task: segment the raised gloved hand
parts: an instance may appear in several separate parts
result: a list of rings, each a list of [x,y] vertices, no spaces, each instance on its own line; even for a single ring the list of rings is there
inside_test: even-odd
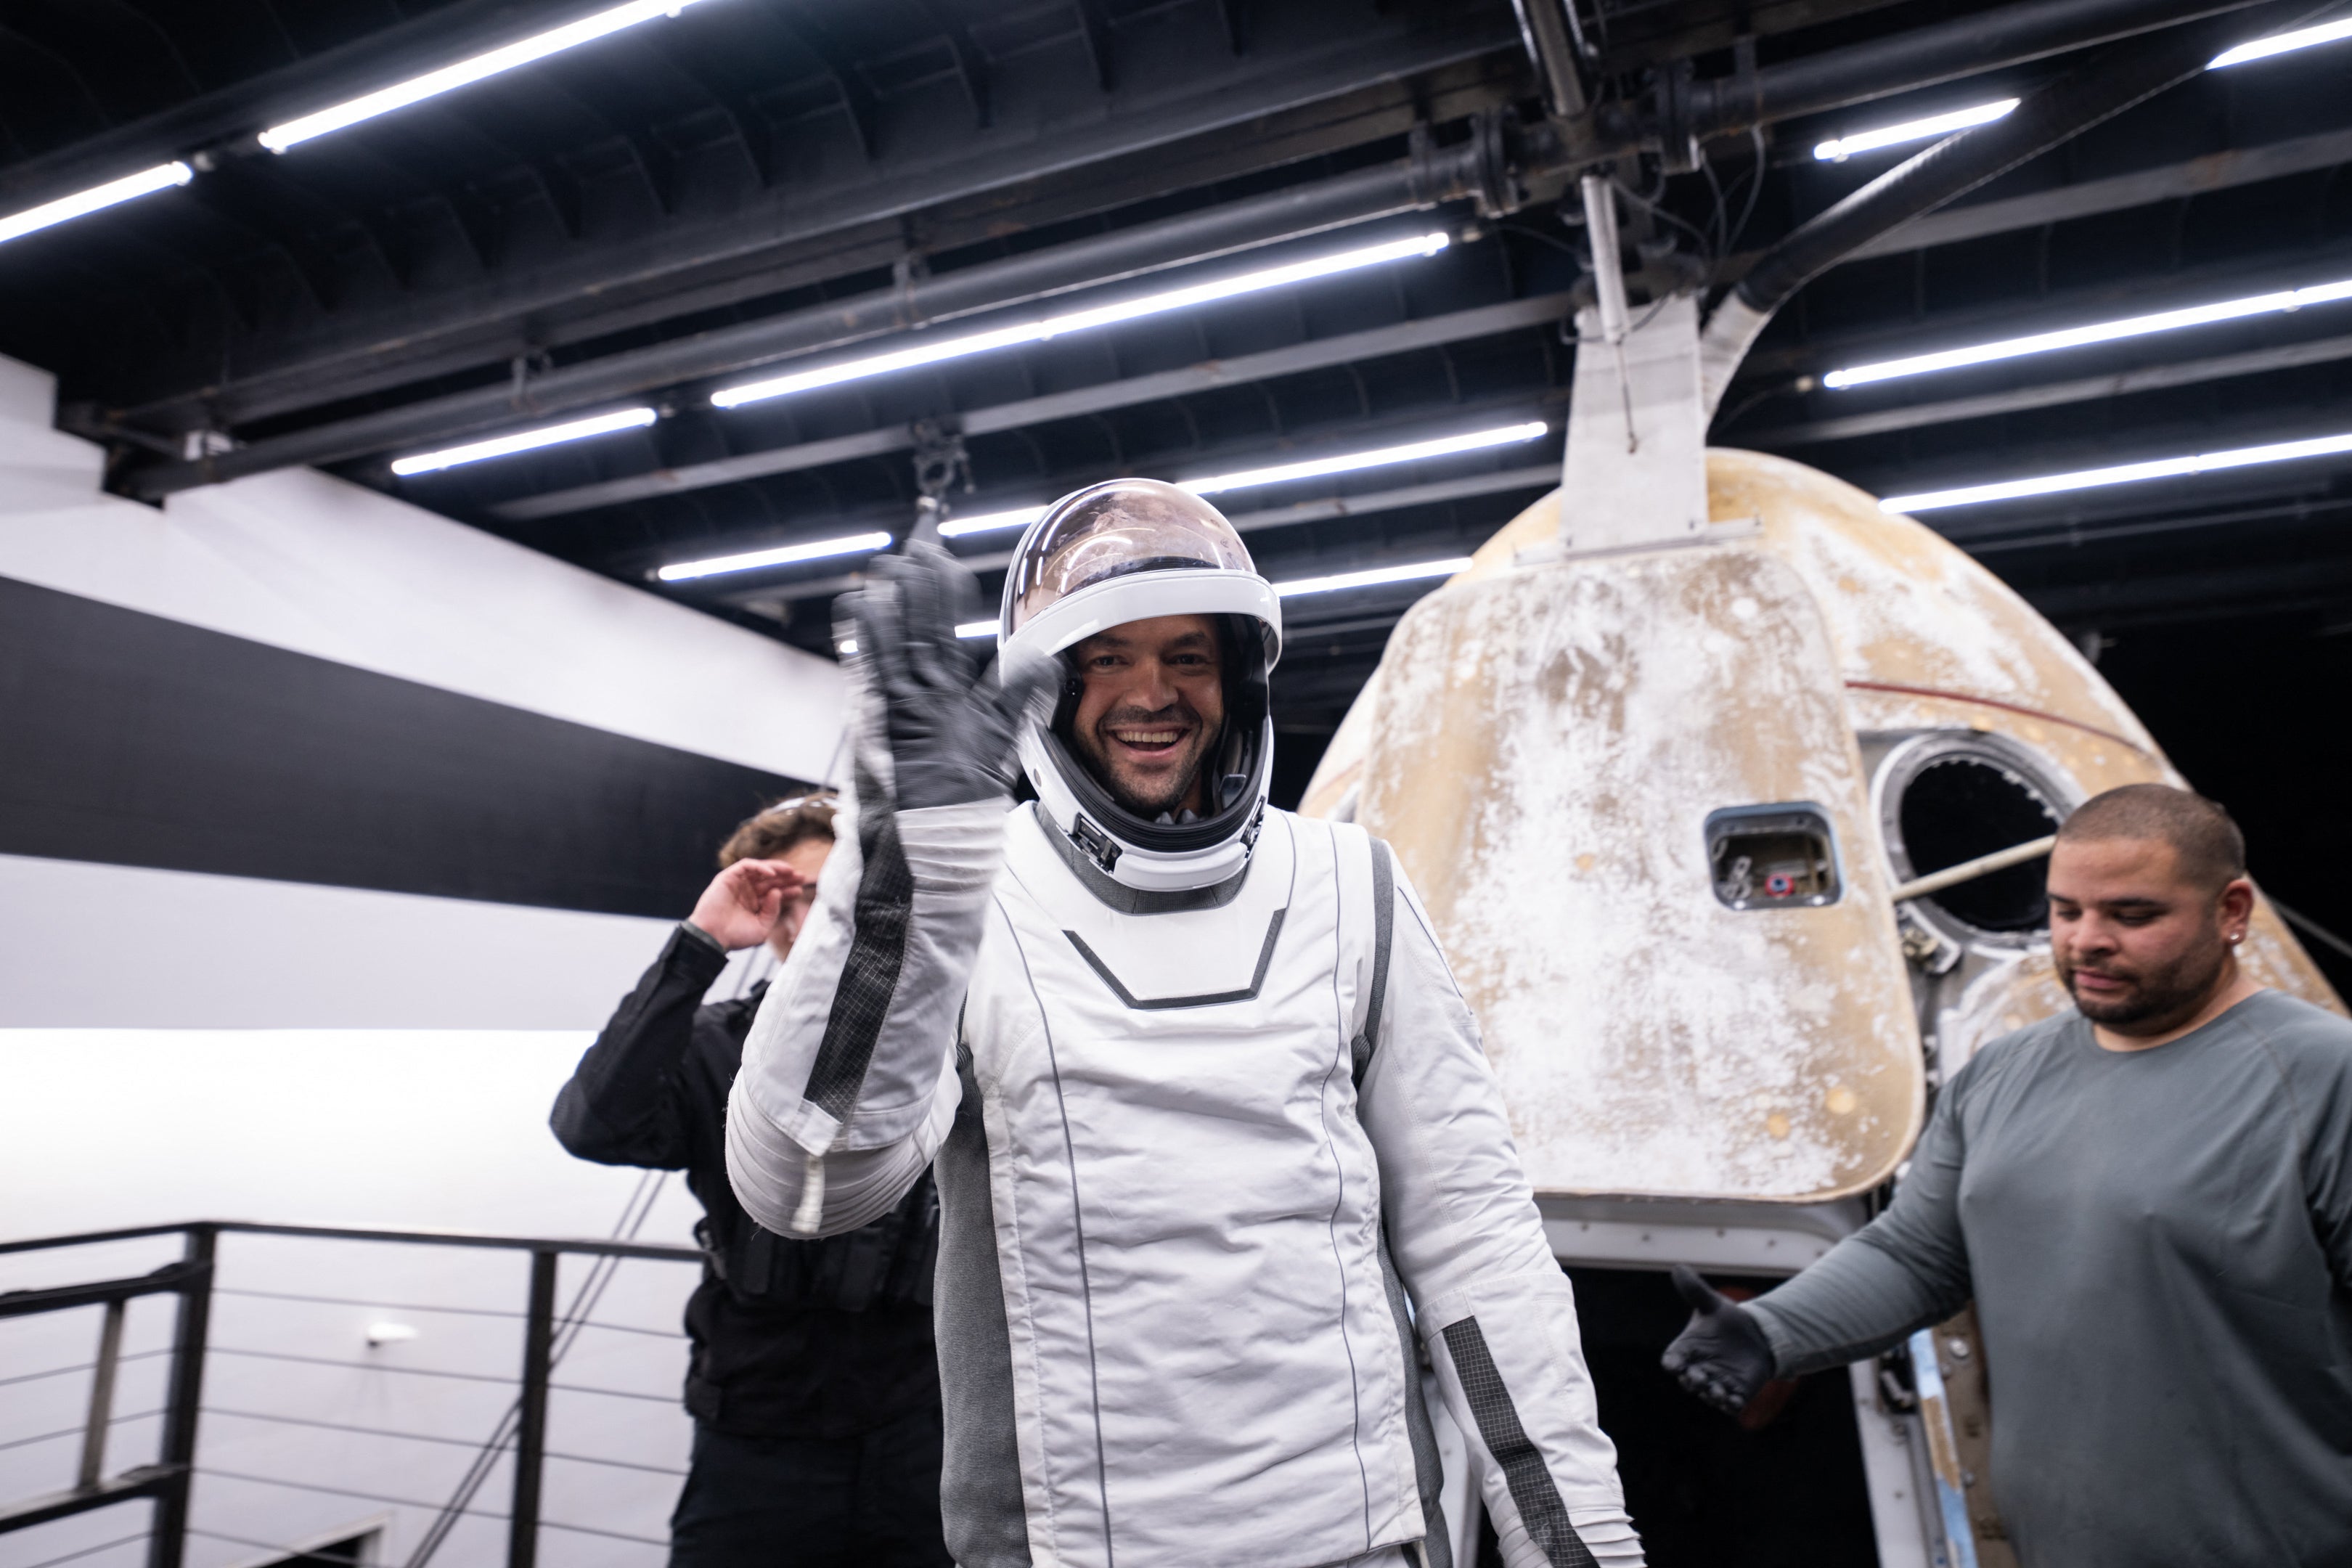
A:
[[[980,607],[974,575],[942,549],[918,542],[901,556],[878,558],[868,584],[846,597],[858,658],[866,666],[869,701],[879,703],[879,731],[892,756],[895,807],[902,811],[971,803],[1010,795],[1020,722],[1031,702],[1054,678],[1051,665],[1005,674],[997,658],[983,659],[956,632],[960,609]]]
[[[1727,1415],[1738,1415],[1774,1375],[1775,1357],[1759,1323],[1747,1309],[1713,1289],[1687,1265],[1676,1265],[1671,1273],[1675,1289],[1694,1311],[1689,1322],[1662,1354],[1662,1364],[1688,1392]]]

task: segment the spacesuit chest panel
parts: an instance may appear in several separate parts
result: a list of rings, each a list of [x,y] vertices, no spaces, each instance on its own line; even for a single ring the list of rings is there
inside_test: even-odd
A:
[[[1360,1021],[1364,910],[1343,921],[1344,896],[1369,897],[1339,866],[1345,841],[1328,826],[1272,814],[1243,889],[1224,907],[1136,915],[1106,908],[1054,853],[1032,813],[1010,825],[1007,858],[964,1026],[987,1121],[1033,1547],[1053,1563],[1319,1564],[1420,1534],[1395,1328],[1384,1300],[1377,1247],[1381,1194],[1370,1146],[1355,1117],[1349,1041]]]

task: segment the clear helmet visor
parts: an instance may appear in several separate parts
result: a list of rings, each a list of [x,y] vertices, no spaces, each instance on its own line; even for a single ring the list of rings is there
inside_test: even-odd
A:
[[[1082,590],[1129,574],[1171,569],[1223,569],[1255,574],[1255,568],[1236,531],[1216,509],[1189,491],[1158,480],[1124,478],[1080,490],[1055,504],[1024,536],[1009,568],[1001,630],[1008,639],[1045,610]]]

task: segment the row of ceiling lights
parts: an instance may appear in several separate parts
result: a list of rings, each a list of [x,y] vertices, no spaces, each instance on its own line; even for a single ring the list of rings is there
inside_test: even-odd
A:
[[[723,409],[1063,335],[1381,264],[1433,254],[1448,243],[1445,234],[1434,233],[879,354],[720,390],[709,401]],[[693,0],[632,0],[580,20],[265,130],[256,140],[274,153],[660,16],[674,16]],[[1822,384],[1840,388],[2352,298],[2352,283],[2338,282],[1831,372]],[[1889,511],[1920,510],[2344,451],[2347,438],[2328,438],[1887,499]],[[652,407],[633,407],[399,459],[394,472],[413,475],[650,425],[660,416]],[[197,171],[190,162],[175,161],[0,219],[0,243],[162,189],[188,184]],[[1822,142],[1814,156],[1834,161],[1967,129],[2005,116],[2018,100],[2006,100]],[[1192,483],[1234,488],[1474,449],[1443,441]],[[2352,18],[2298,30],[2236,47],[2216,58],[2208,68],[2222,68],[2352,37]],[[662,570],[667,581],[784,563],[776,552],[714,563],[686,563]],[[959,534],[1017,526],[1034,515],[1028,509],[948,525]],[[877,547],[860,542],[822,554]]]
[[[1433,255],[1449,242],[1444,233],[1432,233],[997,329],[922,343],[723,389],[710,396],[712,405],[727,408],[1015,346],[1391,262]],[[2352,299],[2350,279],[1833,370],[1822,378],[1824,387],[1841,389]],[[1987,502],[2100,484],[2115,484],[2335,451],[2324,443],[2302,442],[2247,450],[2270,455],[2213,454],[1890,498],[1887,510],[1904,511]],[[406,476],[651,424],[659,416],[651,407],[636,407],[397,460],[393,471]],[[1833,161],[1958,132],[2004,117],[2019,101],[2010,99],[1825,142],[1815,148],[1816,158]],[[2216,70],[2352,37],[2352,18],[2293,31],[2228,50],[2210,63]],[[1267,471],[1286,479],[1435,456],[1473,447],[1438,442]],[[399,88],[301,122],[302,134],[317,134],[458,84],[455,79],[415,92]],[[715,563],[684,563],[663,570],[666,581],[785,563],[776,552],[757,552]],[[952,538],[1019,526],[1034,519],[1036,508],[950,521],[941,531]],[[644,6],[605,13],[589,22],[628,16],[590,33],[524,56],[517,45],[515,64],[641,19]],[[1278,479],[1253,475],[1193,483],[1231,488]],[[445,74],[468,81],[492,72],[469,62]]]
[[[910,346],[720,390],[708,398],[714,407],[730,409],[813,390],[1061,337],[1393,262],[1427,258],[1447,247],[1451,237],[1442,230],[1364,247],[974,333],[919,342]],[[391,466],[395,476],[413,476],[656,423],[659,412],[649,406],[639,406],[395,459]]]
[[[260,147],[278,154],[312,140],[585,44],[656,18],[673,17],[697,0],[631,0],[619,5],[261,131],[255,139]],[[0,218],[0,244],[162,189],[188,184],[200,168],[208,166],[208,153],[198,153],[186,160],[176,160]]]
[[[1411,463],[1538,439],[1548,432],[1548,423],[1535,420],[1436,439],[1277,466],[1270,466],[1179,482],[1181,488],[1203,495]],[[677,582],[881,551],[895,542],[893,534],[873,531],[666,565],[655,573],[659,581]],[[940,531],[951,538],[1029,525],[1046,510],[1036,506],[948,521]],[[1360,585],[1333,579],[1315,579],[1329,587]],[[1327,591],[1321,587],[1308,587],[1299,592]]]
[[[1832,388],[1849,388],[1885,381],[2352,300],[2352,279],[1943,351],[1832,372],[1822,382]],[[2341,453],[2352,447],[2346,439],[2329,437],[2213,454],[2204,454],[1886,498],[1883,510],[1902,514]],[[1200,494],[1427,459],[1533,437],[1546,427],[1538,423],[1185,482]],[[664,581],[677,581],[887,547],[888,534],[677,563],[657,574]],[[1027,525],[1043,509],[1034,506],[950,521],[940,529],[945,537],[958,538]],[[650,423],[651,409],[603,417],[616,423],[578,422],[581,435]]]
[[[254,142],[275,154],[299,145],[658,18],[676,16],[695,0],[629,0],[625,4],[263,130]],[[205,153],[163,163],[11,215],[0,216],[0,244],[158,191],[186,184],[207,164]],[[2017,106],[2012,98],[1826,141],[1815,147],[1815,158],[1832,162],[1954,132],[2000,118]],[[2214,58],[2207,68],[2224,68],[2352,37],[2352,18],[2312,26],[2237,47]]]

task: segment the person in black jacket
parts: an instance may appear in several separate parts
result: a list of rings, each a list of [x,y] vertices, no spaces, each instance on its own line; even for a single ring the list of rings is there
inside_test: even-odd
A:
[[[865,1228],[818,1242],[782,1238],[754,1224],[735,1201],[724,1164],[726,1100],[766,983],[736,1000],[701,1005],[732,952],[765,943],[782,959],[797,937],[834,839],[829,796],[783,801],[742,824],[719,854],[722,870],[605,1026],[556,1100],[550,1124],[567,1152],[597,1163],[682,1171],[707,1215],[696,1227],[708,1261],[685,1313],[692,1348],[684,1401],[697,1426],[689,1473],[672,1520],[671,1568],[949,1568],[939,1515],[941,1418],[930,1301],[938,1205],[928,1173],[892,1212]]]

